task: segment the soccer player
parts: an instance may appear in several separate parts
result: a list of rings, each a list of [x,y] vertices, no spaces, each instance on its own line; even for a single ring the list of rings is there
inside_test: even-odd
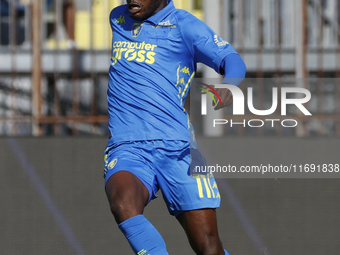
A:
[[[209,175],[190,178],[190,135],[192,130],[188,115],[183,106],[196,71],[196,63],[201,62],[213,68],[219,73],[225,75],[224,83],[229,78],[244,78],[246,68],[241,58],[229,43],[219,37],[204,23],[185,11],[176,9],[171,0],[127,0],[127,4],[113,9],[110,15],[110,22],[113,34],[111,66],[109,72],[109,83],[107,95],[109,110],[109,130],[111,135],[104,155],[105,167],[104,175],[105,181],[105,189],[112,213],[120,229],[130,244],[135,254],[142,255],[163,255],[168,254],[163,238],[150,222],[143,216],[144,207],[156,196],[156,191],[161,190],[170,214],[175,216],[186,232],[191,246],[197,254],[229,254],[224,250],[218,235],[215,208],[220,206],[220,198],[215,179]],[[223,104],[215,108],[220,108],[231,103],[232,99],[231,94],[227,89],[220,92]]]

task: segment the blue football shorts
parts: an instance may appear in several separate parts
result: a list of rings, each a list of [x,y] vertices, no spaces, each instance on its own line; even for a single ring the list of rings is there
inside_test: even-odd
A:
[[[125,142],[118,144],[108,146],[105,151],[104,156],[104,171],[105,185],[110,177],[115,173],[122,171],[126,171],[130,172],[139,178],[149,191],[149,201],[157,197],[156,194],[160,188],[170,214],[177,217],[181,212],[198,209],[209,208],[216,208],[220,206],[220,194],[217,185],[213,176],[209,174],[201,175],[196,174],[190,175],[190,142],[178,141],[154,140],[152,141],[139,141]]]

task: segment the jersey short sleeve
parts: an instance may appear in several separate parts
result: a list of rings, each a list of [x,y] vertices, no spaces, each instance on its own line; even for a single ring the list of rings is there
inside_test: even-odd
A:
[[[177,16],[179,20],[181,33],[184,41],[192,55],[196,63],[200,62],[214,69],[217,73],[221,74],[220,71],[221,63],[225,56],[232,53],[237,54],[236,50],[225,40],[219,36],[208,26],[202,21],[198,19],[189,13],[183,12]]]

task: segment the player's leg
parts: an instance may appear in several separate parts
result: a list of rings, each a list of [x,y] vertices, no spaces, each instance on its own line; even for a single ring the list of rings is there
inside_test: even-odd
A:
[[[168,207],[169,212],[177,218],[184,228],[188,236],[191,245],[196,253],[205,255],[212,254],[220,255],[229,254],[224,251],[218,235],[215,210],[205,208],[216,208],[220,206],[220,194],[215,180],[211,174],[190,174],[190,164],[191,156],[189,143],[178,141],[159,141],[159,147],[164,149],[159,150],[159,158],[165,159],[159,163],[157,174],[157,179],[163,194],[163,197]],[[197,158],[201,154],[197,151]]]
[[[196,254],[209,255],[222,255],[227,254],[223,249],[218,233],[216,214],[214,209],[201,209],[197,210],[193,210],[184,212],[178,215],[177,219],[180,223],[184,229],[188,237],[190,244],[192,248]]]
[[[129,144],[127,144],[113,150],[106,150],[104,159],[105,163],[105,169],[104,173],[105,181],[105,190],[110,206],[111,211],[117,223],[119,228],[125,236],[129,243],[135,254],[165,255],[167,254],[165,242],[157,230],[142,214],[145,207],[151,198],[155,197],[154,193],[156,188],[153,185],[154,179],[154,175],[142,159],[141,155],[137,155],[133,153],[135,148]]]
[[[135,254],[148,254],[152,255],[163,254],[167,254],[165,242],[157,230],[142,214],[144,208],[148,202],[149,198],[149,191],[141,181],[132,173],[125,171],[119,171],[111,176],[107,181],[105,190],[110,204],[111,211],[114,216],[116,221],[119,225],[119,228],[125,236],[129,243]]]

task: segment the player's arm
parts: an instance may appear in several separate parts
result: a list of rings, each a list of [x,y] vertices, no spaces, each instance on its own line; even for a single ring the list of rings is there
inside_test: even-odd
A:
[[[181,26],[181,32],[185,42],[196,62],[200,62],[214,69],[218,73],[224,76],[223,83],[226,83],[238,86],[245,76],[246,67],[242,59],[235,49],[225,40],[221,38],[208,26],[203,22],[194,17],[189,14],[185,14],[186,17],[183,17],[186,23],[191,25]],[[232,103],[232,93],[227,89],[216,89],[221,98],[222,104],[218,103],[215,107],[216,110],[229,105]]]
[[[237,86],[240,84],[245,77],[246,71],[246,66],[243,60],[239,54],[235,53],[230,53],[232,54],[229,54],[222,60],[220,70],[220,74],[224,74],[224,78],[222,82],[223,83],[229,84]],[[222,106],[217,99],[218,98],[215,98],[216,102],[218,102],[214,109],[217,110],[224,107],[228,106],[232,104],[233,100],[232,94],[229,89],[216,89],[217,92],[220,96],[222,102]],[[215,97],[217,97],[216,94]]]
[[[219,73],[224,76],[222,83],[227,84],[238,86],[242,81],[245,77],[246,71],[246,66],[243,60],[239,54],[235,52],[236,53],[227,54],[221,62],[220,72]],[[213,104],[215,110],[217,110],[227,106],[231,105],[233,101],[233,97],[231,91],[226,88],[216,88],[215,90],[220,97],[222,104],[222,106],[216,95],[214,92],[215,101],[218,103],[215,105]]]

